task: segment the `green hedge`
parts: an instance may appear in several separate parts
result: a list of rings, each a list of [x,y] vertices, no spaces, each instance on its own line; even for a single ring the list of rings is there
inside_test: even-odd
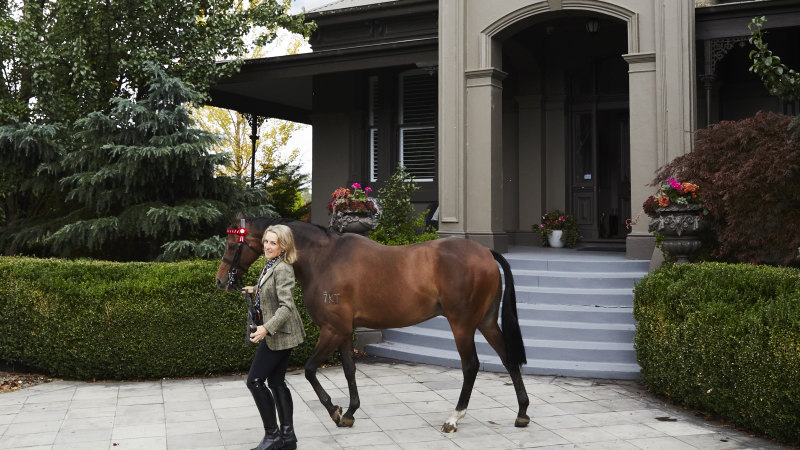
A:
[[[789,443],[800,444],[800,271],[791,268],[713,263],[702,263],[667,267],[642,279],[635,287],[634,316],[638,322],[635,343],[643,379],[654,393],[664,395],[687,406],[712,412],[750,430],[768,435]]]
[[[0,258],[0,360],[24,365],[54,376],[79,379],[119,379],[192,376],[248,370],[256,346],[244,347],[245,307],[240,293],[224,293],[216,288],[214,279],[219,261],[198,261],[174,263],[121,263],[11,257]],[[296,299],[307,329],[308,339],[292,352],[291,365],[303,365],[314,346],[318,332],[305,311],[298,289]],[[256,269],[245,278],[246,284],[255,284]]]

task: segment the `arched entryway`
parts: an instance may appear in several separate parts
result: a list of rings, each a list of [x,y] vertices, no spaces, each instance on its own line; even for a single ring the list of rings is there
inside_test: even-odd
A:
[[[505,203],[504,227],[516,243],[527,243],[531,237],[526,235],[544,212],[559,209],[577,217],[584,242],[615,240],[622,245],[626,234],[624,223],[630,216],[630,179],[628,65],[623,56],[627,50],[627,23],[616,18],[585,12],[547,12],[533,17],[526,28],[517,23],[517,32],[504,37],[502,43],[502,70],[508,75],[503,81],[503,141],[504,173],[513,173],[504,186],[511,201]]]
[[[694,6],[691,2],[610,0],[578,0],[502,1],[468,0],[457,2],[439,2],[439,160],[440,234],[465,237],[501,251],[525,238],[533,239],[530,226],[538,222],[540,212],[557,207],[572,208],[571,183],[570,111],[576,106],[567,80],[582,67],[602,67],[606,50],[610,50],[620,68],[627,64],[629,143],[620,136],[618,146],[630,145],[630,205],[640,205],[649,194],[647,186],[659,166],[690,150],[694,118]],[[513,44],[511,38],[524,32],[548,34],[548,25],[560,21],[577,29],[554,44],[554,51],[542,54],[543,39]],[[627,258],[650,258],[654,242],[645,222],[641,220],[625,238]],[[597,98],[593,120],[594,127],[614,121],[624,128],[624,110],[602,103],[603,87],[588,94]],[[586,214],[599,222],[589,226],[600,238],[599,208],[612,208],[611,202],[592,201],[597,210]],[[600,29],[620,34],[607,45],[601,45]],[[598,30],[592,34],[586,27],[587,19],[598,19]],[[598,147],[592,149],[595,160],[605,158]],[[632,214],[618,211],[618,223]],[[589,189],[615,189],[601,183]],[[524,77],[540,82],[519,83]],[[577,39],[590,33],[596,38]],[[617,187],[615,197],[626,190]],[[509,59],[517,61],[512,71]]]

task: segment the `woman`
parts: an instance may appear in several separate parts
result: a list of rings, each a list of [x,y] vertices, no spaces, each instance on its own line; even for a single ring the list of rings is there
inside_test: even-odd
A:
[[[282,449],[296,449],[297,441],[293,427],[293,406],[291,394],[285,382],[285,376],[291,350],[302,342],[305,336],[304,327],[293,299],[295,280],[292,264],[297,258],[292,231],[286,225],[272,225],[265,231],[262,241],[267,262],[256,286],[245,287],[242,292],[253,293],[256,289],[255,309],[262,312],[263,321],[250,336],[251,343],[260,343],[250,369],[246,384],[253,396],[265,429],[265,436],[255,450]],[[276,407],[280,425],[279,430],[276,419]]]

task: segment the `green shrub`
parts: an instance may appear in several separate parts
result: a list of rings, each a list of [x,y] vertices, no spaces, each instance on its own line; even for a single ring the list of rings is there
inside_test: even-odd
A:
[[[1,257],[0,266],[0,360],[32,367],[50,375],[80,379],[108,379],[177,377],[248,370],[256,346],[244,347],[245,315],[244,303],[239,292],[222,292],[213,284],[219,261],[189,261],[177,263],[122,263]],[[306,342],[292,352],[291,365],[302,365],[313,347],[318,331],[311,323],[301,299],[296,299],[309,335]],[[254,284],[257,270],[251,270],[244,283]]]
[[[369,234],[369,238],[385,245],[405,245],[437,239],[439,235],[432,229],[427,229],[425,223],[425,212],[416,215],[411,199],[412,195],[419,187],[413,182],[413,176],[407,173],[404,167],[400,166],[390,177],[383,188],[379,189],[378,196],[380,210],[377,218],[378,226]]]
[[[669,265],[637,282],[635,289],[634,313],[637,323],[635,345],[644,380],[654,393],[667,396],[687,406],[712,412],[748,429],[772,436],[782,441],[796,444],[800,443],[800,271],[791,268],[713,263]]]
[[[697,131],[693,151],[673,160],[660,171],[654,181],[663,180],[670,176],[698,184],[702,190],[703,205],[709,210],[717,236],[718,246],[711,255],[722,261],[791,266],[799,266],[800,227],[795,226],[800,222],[800,139],[792,139],[789,125],[791,117],[770,112],[759,112],[755,116],[738,121],[725,121]]]

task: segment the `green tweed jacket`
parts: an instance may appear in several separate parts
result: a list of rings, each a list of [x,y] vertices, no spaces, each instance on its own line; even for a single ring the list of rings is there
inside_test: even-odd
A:
[[[293,292],[295,284],[295,279],[293,267],[281,259],[264,274],[265,279],[260,290],[260,303],[264,325],[268,332],[266,343],[271,350],[283,350],[295,347],[301,343],[305,336],[305,330],[293,299]]]

